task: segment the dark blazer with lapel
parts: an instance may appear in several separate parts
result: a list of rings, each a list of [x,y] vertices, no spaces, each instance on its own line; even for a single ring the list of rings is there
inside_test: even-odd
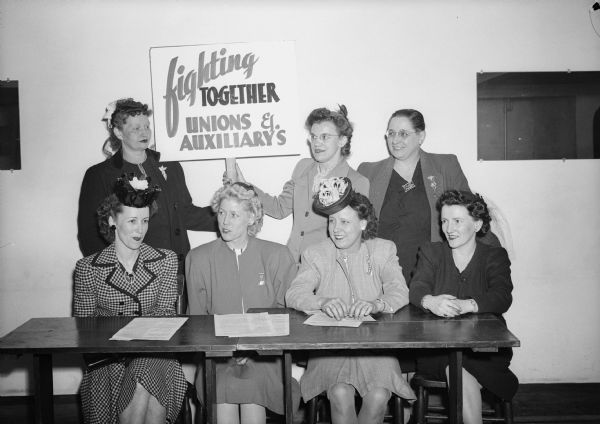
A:
[[[216,221],[210,207],[198,207],[194,205],[186,184],[183,170],[179,162],[160,162],[160,153],[146,148],[147,159],[143,167],[150,168],[154,177],[151,184],[158,184],[162,190],[157,199],[158,207],[156,214],[166,215],[167,226],[152,226],[152,218],[144,241],[154,247],[172,250],[178,255],[178,259],[182,265],[190,246],[186,230],[207,231],[216,231]],[[98,231],[96,211],[103,199],[112,193],[116,179],[123,174],[124,162],[121,149],[112,156],[106,160],[91,167],[87,170],[83,179],[79,200],[78,225],[78,237],[81,250],[85,257],[105,248],[107,244]]]
[[[431,211],[431,241],[443,241],[440,231],[439,215],[436,209],[436,203],[438,198],[444,191],[452,189],[470,191],[469,185],[456,156],[452,154],[433,154],[420,150],[420,159],[423,178],[427,197]],[[379,217],[382,206],[392,173],[395,159],[391,156],[379,162],[363,162],[358,168],[358,172],[367,177],[370,183],[370,199],[373,204],[376,214]]]
[[[101,251],[79,260],[76,265],[74,277],[74,316],[79,317],[92,316],[139,315],[151,316],[174,315],[177,296],[177,259],[174,252],[164,249],[156,249],[145,244],[141,244],[139,257],[134,267],[134,278],[132,282],[126,281],[123,267],[118,263],[114,243]]]

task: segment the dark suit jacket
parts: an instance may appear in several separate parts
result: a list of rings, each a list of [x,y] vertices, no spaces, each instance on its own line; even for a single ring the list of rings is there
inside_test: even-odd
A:
[[[181,272],[185,256],[191,248],[186,230],[207,231],[216,231],[216,220],[210,207],[198,207],[192,204],[192,199],[186,185],[183,169],[178,162],[160,162],[160,153],[147,149],[147,159],[143,165],[147,173],[152,176],[151,184],[158,184],[162,190],[157,199],[158,209],[155,215],[151,218],[148,230],[144,242],[154,247],[173,250],[178,256]],[[110,158],[89,168],[86,172],[82,183],[79,201],[78,224],[78,237],[81,251],[85,257],[103,249],[108,245],[98,231],[96,211],[103,199],[112,193],[116,179],[132,166],[123,160],[122,152],[120,149]]]
[[[437,198],[447,190],[453,189],[470,191],[469,185],[456,156],[452,154],[433,154],[420,150],[420,156],[421,166],[427,198],[431,209],[431,242],[444,240],[440,231],[439,216],[436,207]],[[377,216],[379,217],[382,206],[392,173],[395,160],[392,156],[378,162],[363,162],[358,168],[358,172],[367,177],[370,183],[370,199],[373,204]]]

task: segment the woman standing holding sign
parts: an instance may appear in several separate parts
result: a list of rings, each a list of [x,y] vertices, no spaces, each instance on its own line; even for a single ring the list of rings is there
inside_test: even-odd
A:
[[[346,107],[341,105],[338,111],[333,111],[326,108],[319,108],[312,111],[306,120],[305,127],[309,132],[308,142],[310,146],[312,158],[301,159],[293,170],[291,179],[284,184],[283,191],[277,196],[272,196],[256,188],[266,214],[277,219],[282,219],[293,213],[293,227],[287,244],[295,260],[299,262],[301,253],[309,246],[327,239],[327,217],[312,210],[313,195],[318,191],[320,182],[324,179],[332,177],[349,177],[356,191],[365,195],[369,195],[369,181],[349,166],[345,158],[349,155],[353,128],[349,121]],[[238,165],[230,177],[235,181],[246,181]]]

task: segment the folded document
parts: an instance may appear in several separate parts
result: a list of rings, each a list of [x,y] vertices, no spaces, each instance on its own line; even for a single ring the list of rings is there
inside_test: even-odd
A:
[[[187,318],[183,317],[173,317],[147,318],[135,318],[111,337],[110,340],[128,341],[131,340],[169,340],[182,325],[186,322]]]
[[[289,314],[269,314],[264,312],[262,313],[230,314],[220,315],[214,315],[215,336],[240,337],[284,336],[289,335]]]
[[[323,312],[316,312],[303,322],[307,325],[318,326],[327,326],[350,327],[356,327],[360,326],[364,322],[372,322],[376,320],[373,317],[369,315],[359,318],[345,317],[338,321],[334,318],[330,317]]]

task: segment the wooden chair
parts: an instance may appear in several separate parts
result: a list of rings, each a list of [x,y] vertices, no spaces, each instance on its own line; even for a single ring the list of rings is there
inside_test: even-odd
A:
[[[201,402],[198,400],[194,384],[187,381],[187,388],[179,415],[175,423],[178,424],[206,423],[205,415],[205,411]],[[181,274],[177,276],[178,288],[178,294],[175,306],[176,306],[176,312],[178,316],[187,316],[187,302],[185,290],[185,277]],[[196,405],[195,421],[192,417],[192,405]]]
[[[331,422],[329,414],[329,407],[327,398],[324,392],[310,400],[306,404],[306,420],[307,424],[316,424],[319,422]],[[384,421],[393,424],[404,424],[403,399],[393,393],[388,405],[388,412],[385,417]],[[360,397],[356,397],[357,408],[360,408]]]
[[[191,382],[187,382],[187,388],[179,415],[175,423],[178,424],[187,424],[202,423],[206,422],[204,415],[205,412],[203,406],[199,400],[197,399],[195,387]],[[196,421],[192,417],[192,404],[196,404]]]
[[[447,384],[445,380],[438,380],[416,373],[411,382],[417,394],[417,399],[414,412],[416,424],[425,424],[431,421],[438,422],[449,419],[448,418],[445,406],[429,406],[429,395],[430,391],[437,391],[443,395],[442,398],[446,400],[447,390]],[[484,389],[483,398],[490,398],[494,408],[492,409],[483,404],[482,417],[484,422],[501,422],[509,424],[513,424],[513,417],[512,402],[500,399]]]

